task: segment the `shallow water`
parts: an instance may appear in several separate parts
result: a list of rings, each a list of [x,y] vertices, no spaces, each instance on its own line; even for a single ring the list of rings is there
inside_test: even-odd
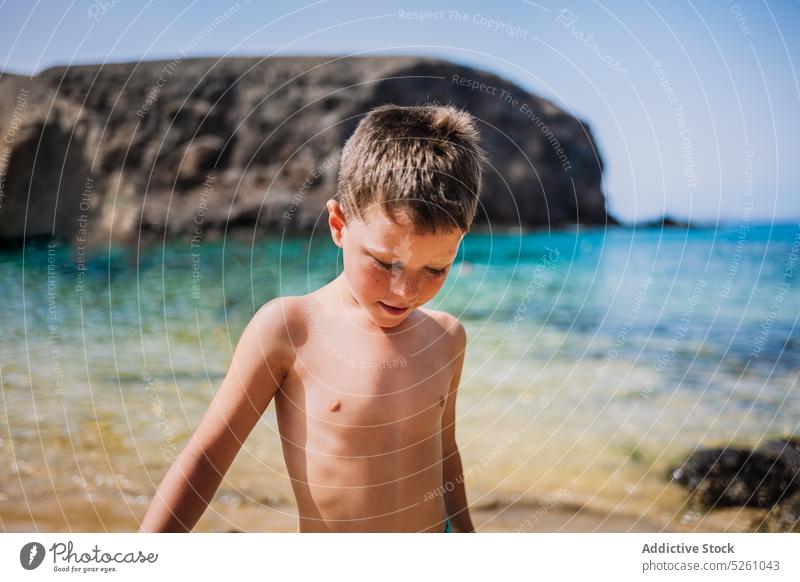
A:
[[[519,234],[469,234],[444,289],[429,305],[458,315],[467,326],[469,345],[458,406],[458,438],[471,502],[484,503],[497,499],[548,499],[685,525],[697,516],[682,509],[683,492],[665,481],[667,468],[697,447],[733,442],[749,446],[774,437],[800,433],[800,398],[798,394],[800,293],[796,290],[800,225],[688,230],[598,229]],[[155,486],[200,419],[225,372],[239,334],[257,307],[276,295],[306,293],[333,279],[342,267],[338,249],[323,238],[276,238],[244,240],[95,251],[84,264],[71,248],[40,245],[0,253],[0,386],[0,506],[36,505],[36,499],[81,495],[137,505],[147,504]],[[278,504],[292,499],[271,406],[223,481],[219,496],[230,503]]]

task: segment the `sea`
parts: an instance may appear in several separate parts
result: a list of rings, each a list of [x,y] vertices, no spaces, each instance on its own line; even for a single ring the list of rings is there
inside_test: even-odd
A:
[[[512,503],[558,504],[635,517],[678,528],[702,518],[684,490],[669,481],[671,470],[698,448],[723,446],[756,447],[767,440],[800,436],[800,288],[800,224],[743,224],[695,228],[582,227],[529,232],[481,230],[466,236],[447,282],[428,306],[457,315],[467,328],[468,343],[457,408],[457,431],[469,501],[476,506],[500,508]],[[214,240],[85,247],[43,240],[0,252],[0,507],[29,507],[44,499],[81,499],[89,510],[93,499],[131,507],[147,507],[159,481],[195,429],[224,376],[241,331],[259,306],[278,295],[299,295],[319,288],[342,272],[342,256],[327,234],[258,236],[253,233]],[[232,505],[279,505],[293,502],[272,405],[244,445],[217,494]]]

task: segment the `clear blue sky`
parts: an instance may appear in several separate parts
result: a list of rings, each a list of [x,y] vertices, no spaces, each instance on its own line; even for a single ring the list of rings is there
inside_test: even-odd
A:
[[[744,204],[751,195],[754,220],[788,222],[800,218],[800,2],[673,1],[535,2],[512,0],[505,2],[344,2],[336,0],[312,2],[136,2],[125,0],[18,2],[7,0],[0,5],[0,66],[8,71],[30,74],[56,64],[109,62],[172,57],[191,42],[190,56],[294,54],[416,54],[433,56],[488,69],[548,98],[591,123],[606,163],[605,188],[611,212],[625,220],[650,218],[665,212],[682,218],[737,223],[748,211]],[[412,11],[443,11],[424,21],[407,16]],[[230,8],[232,14],[203,35],[203,29]],[[752,194],[746,193],[746,168],[752,172]],[[501,23],[495,31],[487,19]]]

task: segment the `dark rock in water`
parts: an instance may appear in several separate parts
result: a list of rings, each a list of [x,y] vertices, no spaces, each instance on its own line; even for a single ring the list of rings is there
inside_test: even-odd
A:
[[[800,439],[772,441],[753,451],[744,449],[724,448],[701,450],[694,453],[678,467],[670,470],[671,479],[689,489],[695,501],[708,508],[738,506],[768,508],[796,492],[800,486]]]
[[[800,493],[783,500],[772,508],[756,527],[756,531],[775,533],[800,533]]]
[[[674,218],[668,215],[662,215],[661,217],[653,220],[645,221],[636,224],[637,228],[681,228],[686,229],[692,226],[688,221]]]
[[[0,72],[0,241],[49,235],[84,244],[86,237],[99,243],[136,241],[138,236],[218,236],[233,227],[260,234],[314,228],[325,216],[325,201],[335,193],[339,150],[365,112],[379,104],[416,105],[429,102],[458,105],[475,115],[493,168],[488,167],[476,223],[498,226],[548,226],[616,223],[607,213],[601,185],[603,164],[588,124],[504,79],[480,70],[430,58],[399,57],[334,57],[206,58],[50,68],[32,78]]]
[[[796,475],[800,474],[800,439],[788,439],[771,441],[764,444],[759,450],[768,455],[773,455],[781,461],[786,467],[790,471]]]

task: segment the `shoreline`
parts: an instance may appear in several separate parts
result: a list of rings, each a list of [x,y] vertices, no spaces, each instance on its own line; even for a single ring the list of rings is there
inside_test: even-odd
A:
[[[470,507],[476,530],[480,533],[649,533],[745,531],[753,516],[752,512],[730,512],[726,515],[716,512],[685,526],[659,522],[647,517],[637,517],[620,513],[604,513],[596,510],[570,506],[528,502],[506,503],[495,502]],[[0,523],[4,532],[70,533],[89,532],[112,533],[135,532],[149,504],[125,505],[103,501],[90,501],[84,498],[68,500],[49,500],[37,503],[32,513],[23,508],[0,507]],[[297,527],[297,514],[294,505],[282,504],[271,506],[234,504],[214,499],[192,532],[200,533],[246,533],[255,532],[294,533]]]

